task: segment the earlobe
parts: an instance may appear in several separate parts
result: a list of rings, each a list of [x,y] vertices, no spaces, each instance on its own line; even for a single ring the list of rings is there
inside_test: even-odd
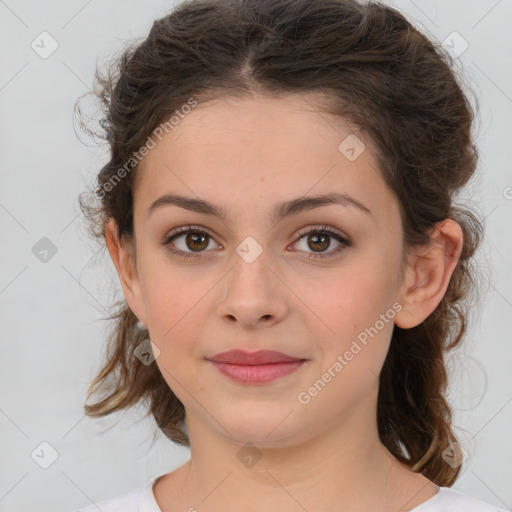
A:
[[[134,257],[134,248],[125,242],[120,241],[116,220],[111,217],[105,227],[105,238],[110,255],[118,274],[126,301],[132,311],[138,318],[143,327],[147,329],[147,324],[144,303]]]
[[[430,235],[430,243],[426,246],[419,246],[409,258],[408,266],[401,290],[400,301],[402,309],[395,317],[395,324],[399,327],[405,329],[415,327],[425,320],[435,309],[444,297],[454,270],[459,260],[463,245],[463,233],[459,224],[451,219],[446,219],[435,225]]]

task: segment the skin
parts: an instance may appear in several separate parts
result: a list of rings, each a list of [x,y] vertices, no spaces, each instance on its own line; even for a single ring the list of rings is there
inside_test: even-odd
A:
[[[155,361],[167,383],[185,406],[191,445],[191,460],[157,481],[153,492],[162,512],[179,510],[236,511],[277,510],[285,512],[339,510],[408,511],[436,494],[439,487],[400,464],[379,441],[376,418],[378,376],[388,350],[394,323],[403,328],[413,328],[429,316],[443,297],[463,246],[460,226],[450,219],[437,224],[431,245],[409,252],[406,273],[400,274],[402,228],[397,201],[380,176],[371,141],[359,130],[314,108],[314,95],[283,97],[225,98],[197,105],[141,162],[134,195],[135,245],[119,241],[114,220],[107,225],[107,243],[128,303],[161,352]],[[309,361],[294,373],[264,385],[246,385],[233,382],[221,374],[204,358],[232,348],[277,350]],[[366,328],[371,326],[397,302],[402,308],[306,406],[298,401],[297,394],[311,387]],[[369,208],[371,215],[351,207],[333,205],[307,210],[273,223],[268,215],[275,202],[335,191],[351,195]],[[227,220],[169,205],[146,216],[146,209],[157,197],[170,192],[203,199],[224,207]],[[184,235],[174,241],[174,248],[200,256],[186,259],[172,254],[162,242],[174,227],[200,225],[210,236],[198,254]],[[340,243],[330,236],[330,245],[320,245],[302,232],[328,225],[354,244],[334,254]],[[337,147],[351,132],[364,142],[366,149],[352,162]],[[235,249],[249,236],[256,240],[263,252],[249,264]],[[247,443],[253,443],[252,453],[262,457],[249,468],[236,454]],[[319,252],[332,254],[324,259],[310,259]]]

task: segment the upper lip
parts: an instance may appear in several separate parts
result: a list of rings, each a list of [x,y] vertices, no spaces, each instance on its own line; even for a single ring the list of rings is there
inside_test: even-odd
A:
[[[273,363],[298,361],[303,360],[303,358],[295,357],[279,352],[270,350],[262,350],[251,352],[239,349],[235,349],[220,353],[208,358],[209,360],[224,363],[247,365],[256,365]]]

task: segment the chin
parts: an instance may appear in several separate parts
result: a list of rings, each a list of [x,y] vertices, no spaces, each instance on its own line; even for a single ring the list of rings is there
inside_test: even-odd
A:
[[[301,441],[298,427],[296,424],[297,418],[295,414],[290,414],[293,409],[287,409],[281,406],[271,410],[266,411],[262,409],[254,410],[250,413],[245,411],[226,411],[226,419],[222,420],[220,416],[214,416],[225,429],[221,433],[227,440],[235,442],[239,444],[251,443],[260,448],[272,448],[283,447],[295,444]]]

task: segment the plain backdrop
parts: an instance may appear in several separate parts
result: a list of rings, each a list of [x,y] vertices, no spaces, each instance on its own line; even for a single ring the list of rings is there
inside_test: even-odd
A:
[[[76,99],[91,88],[95,68],[131,40],[145,36],[153,20],[166,14],[173,4],[169,1],[85,0],[0,0],[0,126],[0,228],[2,242],[0,254],[0,311],[2,326],[0,369],[0,512],[66,512],[139,486],[155,476],[171,471],[189,458],[189,449],[175,446],[160,433],[152,449],[151,442],[156,426],[152,419],[143,419],[144,410],[138,408],[100,420],[86,418],[83,411],[87,387],[99,368],[104,349],[107,307],[121,289],[112,262],[99,252],[87,236],[77,198],[108,158],[104,149],[92,146],[92,141],[74,130],[73,109]],[[511,375],[512,257],[512,139],[511,2],[507,0],[401,0],[388,3],[402,11],[429,36],[443,42],[457,55],[457,65],[480,102],[477,136],[480,158],[477,180],[467,195],[485,216],[486,235],[479,257],[484,274],[483,307],[474,311],[463,349],[450,359],[451,379],[449,395],[453,405],[455,430],[469,455],[455,488],[509,510],[512,506],[512,440],[512,379]]]

